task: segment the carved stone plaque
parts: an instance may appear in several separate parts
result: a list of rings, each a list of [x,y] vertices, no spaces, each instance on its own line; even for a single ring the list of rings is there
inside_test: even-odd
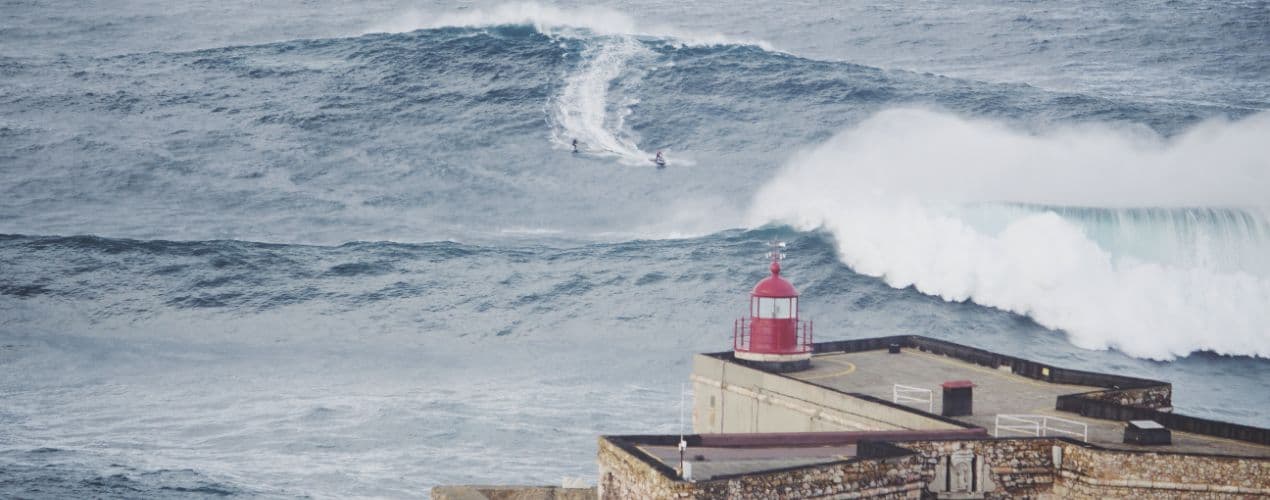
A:
[[[969,492],[973,490],[974,480],[973,465],[974,453],[968,450],[959,450],[951,454],[950,461],[949,492]]]

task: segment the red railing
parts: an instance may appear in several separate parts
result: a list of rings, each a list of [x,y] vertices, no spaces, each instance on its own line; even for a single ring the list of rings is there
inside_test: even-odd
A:
[[[813,351],[813,336],[814,326],[813,322],[798,320],[795,329],[796,339],[794,349],[778,352],[778,354],[788,354],[809,352]],[[733,336],[734,344],[734,350],[750,352],[751,346],[750,340],[751,335],[750,322],[749,318],[740,318],[735,320]]]

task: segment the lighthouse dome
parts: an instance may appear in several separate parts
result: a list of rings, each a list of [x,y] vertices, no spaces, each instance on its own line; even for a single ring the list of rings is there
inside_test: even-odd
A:
[[[758,297],[774,297],[783,298],[800,296],[792,284],[780,276],[780,267],[779,262],[773,262],[770,267],[772,274],[758,283],[752,291],[752,295]]]

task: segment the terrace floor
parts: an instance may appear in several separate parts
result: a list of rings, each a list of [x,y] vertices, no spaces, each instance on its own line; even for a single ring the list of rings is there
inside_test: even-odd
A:
[[[954,380],[969,380],[973,382],[973,415],[951,418],[996,432],[997,415],[1038,415],[1063,419],[1048,419],[1047,435],[1084,439],[1084,430],[1080,424],[1087,425],[1089,442],[1108,448],[1247,456],[1270,457],[1270,447],[1176,431],[1172,433],[1173,444],[1164,446],[1140,446],[1123,444],[1124,422],[1088,418],[1072,413],[1055,411],[1056,399],[1061,395],[1099,390],[1097,387],[1049,383],[1014,374],[1008,368],[994,369],[948,357],[906,348],[898,354],[891,354],[884,350],[843,353],[827,353],[814,356],[810,370],[785,374],[791,377],[841,392],[861,393],[892,402],[895,384],[930,390],[931,402],[906,402],[902,404],[920,411],[940,414],[942,410],[942,382]],[[1037,435],[1030,431],[1000,429],[1000,437]],[[1019,427],[1031,427],[1029,422],[1003,419],[1003,426],[1008,422]],[[924,399],[925,393],[911,391],[912,396]]]

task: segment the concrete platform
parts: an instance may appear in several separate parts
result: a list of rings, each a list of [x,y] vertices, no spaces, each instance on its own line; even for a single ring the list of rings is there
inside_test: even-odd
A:
[[[855,444],[813,447],[784,447],[776,446],[755,448],[705,447],[690,447],[685,456],[685,462],[692,462],[692,475],[695,480],[705,480],[720,476],[741,474],[845,460],[854,457],[856,452]],[[679,451],[677,446],[640,445],[639,449],[648,455],[677,470],[679,466]]]
[[[828,353],[814,356],[811,370],[785,375],[810,383],[848,393],[861,393],[891,402],[894,384],[930,389],[933,397],[933,409],[925,403],[910,402],[904,404],[922,412],[930,410],[937,415],[942,412],[941,383],[952,380],[971,380],[974,384],[973,415],[951,418],[994,432],[997,414],[1046,415],[1087,424],[1089,442],[1109,448],[1144,451],[1162,451],[1259,457],[1270,457],[1270,447],[1237,441],[1174,431],[1172,446],[1136,446],[1123,444],[1124,422],[1088,418],[1054,409],[1058,395],[1101,390],[1097,387],[1047,383],[1011,373],[1008,369],[992,369],[949,357],[905,348],[898,354],[891,354],[884,350],[846,353]],[[1080,426],[1054,422],[1054,427],[1077,432],[1081,431]],[[1035,435],[1027,432],[1002,431],[1001,437]],[[1082,435],[1050,431],[1049,435],[1082,439]]]

